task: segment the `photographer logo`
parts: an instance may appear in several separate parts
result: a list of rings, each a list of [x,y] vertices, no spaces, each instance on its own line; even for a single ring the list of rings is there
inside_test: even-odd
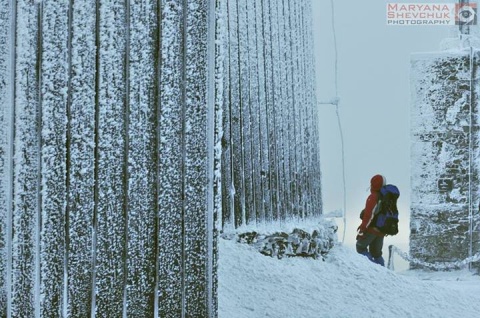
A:
[[[458,25],[476,25],[477,23],[477,4],[475,3],[457,3],[455,6],[455,24]]]
[[[439,25],[476,25],[477,21],[477,3],[391,3],[387,3],[386,8],[386,21],[387,25],[397,26]]]

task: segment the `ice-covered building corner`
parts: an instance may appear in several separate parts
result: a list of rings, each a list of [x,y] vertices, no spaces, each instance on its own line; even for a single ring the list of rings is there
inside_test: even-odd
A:
[[[443,51],[428,53],[416,53],[411,56],[411,213],[410,253],[412,257],[428,263],[461,261],[480,252],[480,133],[479,118],[480,56],[479,25],[473,26],[461,26],[456,37],[442,41]]]

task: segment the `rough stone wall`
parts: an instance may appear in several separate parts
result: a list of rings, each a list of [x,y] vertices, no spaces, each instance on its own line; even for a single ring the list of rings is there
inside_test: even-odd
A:
[[[411,214],[410,255],[427,262],[444,262],[461,260],[469,256],[471,247],[473,254],[480,251],[479,220],[479,145],[478,94],[478,67],[479,51],[463,51],[413,55],[411,63],[411,90],[412,94],[411,121]]]

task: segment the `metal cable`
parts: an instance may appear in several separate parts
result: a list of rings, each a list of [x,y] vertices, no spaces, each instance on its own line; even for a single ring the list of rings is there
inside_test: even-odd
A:
[[[393,269],[393,257],[394,253],[398,254],[402,258],[412,264],[421,266],[427,268],[438,270],[442,270],[457,269],[463,268],[470,264],[474,262],[480,261],[480,252],[463,260],[452,262],[447,262],[429,263],[413,257],[408,254],[397,247],[391,244],[389,247],[389,254],[390,252],[388,264],[390,269]]]

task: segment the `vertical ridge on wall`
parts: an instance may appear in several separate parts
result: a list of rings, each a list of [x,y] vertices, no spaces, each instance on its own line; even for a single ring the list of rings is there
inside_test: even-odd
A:
[[[297,66],[298,57],[299,53],[297,49],[298,34],[299,24],[295,17],[298,9],[297,1],[293,0],[289,2],[290,10],[289,21],[290,27],[290,41],[291,63],[290,67],[292,73],[291,77],[292,81],[292,106],[291,115],[293,119],[293,135],[291,141],[295,146],[295,151],[293,155],[294,168],[293,177],[293,189],[295,217],[297,219],[302,219],[303,215],[302,202],[300,194],[303,189],[303,184],[300,171],[303,164],[303,159],[301,156],[302,151],[301,134],[301,122],[302,118],[299,112],[300,105],[299,104],[301,88],[299,86],[299,70]]]
[[[130,85],[130,75],[131,69],[130,65],[131,49],[131,18],[130,10],[131,0],[125,0],[125,21],[124,44],[125,53],[123,57],[124,67],[123,69],[125,82],[125,89],[123,117],[124,122],[123,127],[123,132],[125,137],[123,145],[124,149],[123,150],[123,191],[124,195],[123,202],[124,234],[123,232],[123,284],[122,317],[127,318],[127,287],[130,276],[129,268],[131,264],[129,257],[129,247],[131,238],[129,234],[130,222],[131,218],[129,218],[129,208],[131,196],[128,190],[130,186],[131,173],[130,150],[130,114],[131,110]]]
[[[278,164],[276,152],[276,136],[275,105],[274,94],[275,90],[274,85],[273,59],[272,38],[272,27],[271,4],[271,0],[263,0],[262,22],[264,20],[263,29],[264,39],[265,43],[263,48],[265,75],[265,103],[267,123],[268,128],[266,133],[268,148],[268,173],[267,175],[270,192],[270,200],[267,211],[266,217],[266,221],[270,222],[277,219],[278,214],[277,210],[279,206],[278,181],[277,183],[278,171]]]
[[[305,5],[303,1],[298,1],[299,3],[298,8],[299,26],[298,35],[299,57],[299,64],[300,86],[302,87],[300,105],[302,116],[301,124],[302,130],[302,137],[301,142],[303,146],[302,159],[302,177],[304,188],[303,193],[303,197],[305,212],[305,217],[310,217],[312,209],[312,194],[308,169],[311,164],[310,159],[310,152],[308,145],[310,138],[309,134],[310,132],[310,127],[308,124],[310,116],[308,112],[308,89],[304,89],[307,85],[306,71],[311,65],[306,64],[306,52],[304,44],[305,26],[303,9]]]
[[[12,134],[13,124],[12,119],[14,104],[13,97],[13,60],[14,56],[12,52],[14,45],[14,23],[12,23],[14,19],[14,2],[7,0],[2,0],[0,3],[0,316],[6,317],[10,307],[11,243],[11,187],[12,141]]]
[[[313,166],[314,176],[312,179],[315,184],[311,186],[313,190],[312,195],[312,201],[316,204],[312,209],[312,216],[318,216],[322,214],[323,207],[321,191],[321,179],[320,158],[319,135],[319,131],[318,127],[319,123],[318,118],[318,110],[316,98],[316,85],[315,68],[311,67],[308,68],[309,72],[309,79],[310,86],[307,90],[309,93],[308,103],[309,107],[312,111],[312,123],[310,127],[312,134],[311,140],[312,158],[311,166]],[[313,38],[312,15],[312,9],[311,2],[307,1],[305,6],[306,10],[305,21],[306,19],[306,25],[305,29],[307,33],[308,45],[307,50],[308,54],[306,59],[310,64],[308,65],[315,65]]]
[[[285,185],[285,204],[283,212],[282,220],[284,220],[291,216],[294,216],[294,212],[293,208],[294,204],[292,189],[293,179],[292,181],[293,167],[292,155],[295,145],[291,144],[293,120],[291,113],[292,104],[291,79],[290,59],[291,59],[289,31],[289,9],[288,0],[282,0],[279,5],[280,41],[281,80],[282,94],[283,94],[282,121],[283,130],[282,139],[283,148],[285,177],[284,181]]]
[[[125,74],[125,44],[126,10],[124,1],[118,2],[110,0],[102,0],[99,7],[100,11],[99,30],[100,35],[99,66],[97,73],[99,77],[99,97],[98,132],[99,166],[98,177],[97,240],[96,265],[96,313],[99,317],[114,316],[121,316],[123,309],[124,277],[124,267],[123,263],[125,244],[125,222],[124,202],[126,195],[124,190],[125,126],[124,112],[126,107],[125,92],[126,83]]]
[[[68,276],[69,272],[69,260],[68,249],[70,237],[69,239],[69,226],[70,212],[68,204],[69,200],[70,184],[70,176],[69,174],[71,158],[71,125],[70,121],[71,115],[71,107],[72,101],[71,97],[72,85],[72,46],[73,0],[68,0],[67,17],[67,78],[66,111],[65,109],[66,116],[65,157],[65,204],[64,227],[63,231],[64,237],[64,250],[62,251],[64,255],[63,272],[64,273],[63,288],[62,317],[69,317],[69,284],[68,286],[69,278]]]
[[[183,27],[184,15],[183,0],[161,0],[161,64],[159,89],[160,97],[160,116],[158,120],[159,130],[159,167],[158,188],[159,223],[158,227],[159,273],[159,306],[158,317],[182,317],[182,304],[183,290],[182,275],[183,253],[183,174],[183,112],[183,75],[178,74],[183,68]]]
[[[209,224],[208,220],[210,211],[208,209],[208,193],[205,185],[209,185],[207,165],[209,147],[207,134],[209,130],[207,126],[209,110],[214,104],[209,104],[207,99],[208,49],[208,1],[202,1],[186,0],[185,51],[185,175],[185,209],[184,213],[185,235],[185,263],[184,284],[185,299],[184,316],[189,317],[207,317],[209,307],[207,290],[209,275],[206,256],[208,252],[208,237],[207,232],[213,230],[208,228]]]
[[[250,80],[248,35],[247,6],[248,0],[237,0],[238,10],[239,55],[240,75],[240,106],[241,138],[241,143],[243,150],[243,155],[242,159],[244,168],[243,172],[244,186],[244,192],[241,194],[244,199],[245,209],[245,219],[244,224],[248,224],[255,220],[254,188],[252,174],[253,165],[252,160],[252,142],[250,106]]]
[[[281,27],[281,22],[280,7],[281,1],[271,1],[272,11],[272,25],[273,29],[272,36],[274,37],[272,42],[273,48],[274,85],[275,91],[275,96],[274,100],[275,108],[275,113],[276,139],[275,139],[278,170],[277,180],[279,189],[279,204],[277,210],[278,214],[276,220],[280,222],[284,221],[285,209],[287,208],[286,185],[287,176],[285,173],[284,137],[284,116],[283,111],[285,100],[283,85],[284,81],[282,77],[282,47],[281,35],[283,31]]]
[[[308,75],[311,66],[308,61],[307,56],[308,56],[306,24],[305,17],[302,21],[301,43],[302,61],[302,79],[303,77],[302,85],[307,89],[304,89],[305,95],[303,99],[303,107],[305,114],[304,124],[305,126],[305,133],[303,142],[305,145],[305,156],[307,163],[305,166],[305,174],[308,197],[309,198],[307,207],[310,215],[315,206],[313,198],[314,192],[313,185],[314,183],[312,169],[312,150],[310,146],[313,137],[311,129],[312,121],[312,113],[311,113],[309,101],[312,96],[311,92],[309,88],[311,84]],[[301,10],[302,17],[306,16],[307,7],[303,0],[300,8]]]
[[[286,122],[285,133],[285,151],[288,164],[287,173],[287,183],[288,203],[286,211],[286,216],[291,217],[296,217],[297,213],[296,209],[295,188],[295,154],[297,146],[294,141],[295,137],[295,132],[294,127],[296,119],[292,116],[292,112],[295,108],[293,94],[292,62],[293,58],[291,50],[291,37],[290,31],[292,27],[290,19],[291,18],[289,1],[283,0],[283,15],[282,22],[284,23],[283,28],[283,36],[284,66],[285,76],[283,80],[286,93],[286,100],[287,104],[284,109]]]
[[[301,170],[301,178],[302,188],[301,201],[303,202],[302,207],[304,211],[303,215],[304,217],[308,216],[311,210],[311,205],[310,194],[311,196],[310,182],[308,176],[307,168],[310,164],[308,147],[308,134],[307,93],[306,89],[302,89],[300,93],[299,102],[299,110],[301,121],[300,125],[301,129],[300,143],[302,144],[302,151],[300,155],[302,159]],[[304,22],[303,15],[304,1],[298,0],[296,9],[298,22],[298,28],[296,36],[297,38],[297,44],[298,54],[297,58],[299,77],[299,86],[303,88],[306,87],[306,78],[305,74],[306,70],[305,59],[304,34]]]
[[[274,6],[272,19],[274,32],[273,35],[274,36],[273,43],[274,49],[273,62],[275,70],[274,77],[276,79],[275,86],[275,108],[276,130],[276,144],[278,160],[278,174],[279,198],[280,204],[279,204],[277,221],[281,222],[285,220],[285,216],[289,203],[289,199],[287,193],[289,178],[287,171],[288,167],[288,157],[285,156],[285,149],[287,146],[285,141],[286,111],[286,101],[284,65],[283,34],[283,27],[282,22],[283,12],[283,0],[281,1],[273,1],[270,3]]]
[[[209,167],[207,172],[211,174],[212,182],[211,192],[212,200],[212,210],[207,226],[208,251],[207,255],[208,259],[207,277],[208,283],[207,289],[208,295],[207,299],[208,317],[218,317],[218,276],[217,272],[218,264],[218,237],[222,224],[222,156],[223,152],[222,145],[222,141],[224,137],[223,121],[224,87],[224,80],[223,76],[225,68],[226,53],[225,50],[227,31],[225,10],[226,6],[226,2],[221,0],[216,0],[215,3],[210,2],[208,13],[209,18],[208,25],[208,77],[209,79],[207,108],[211,103],[215,107],[209,107],[208,115],[213,123],[207,124],[214,131],[206,133],[212,138],[213,145],[209,145],[209,154],[214,157],[208,160],[212,162],[212,167]]]
[[[231,147],[233,148],[232,155],[233,179],[233,185],[234,199],[234,210],[232,212],[235,223],[231,225],[236,227],[246,223],[245,190],[244,170],[243,157],[243,148],[234,145],[242,145],[242,124],[241,101],[240,70],[240,52],[239,3],[240,0],[232,0],[228,2],[229,34],[230,84],[230,101],[229,105],[231,126]]]
[[[248,110],[250,125],[250,132],[251,146],[250,150],[251,156],[251,171],[252,187],[253,205],[250,214],[250,218],[251,222],[261,222],[264,212],[263,205],[263,194],[261,180],[261,164],[260,126],[260,118],[259,113],[260,107],[258,98],[259,94],[258,76],[259,76],[257,61],[258,61],[257,51],[256,14],[255,1],[246,1],[246,24],[248,60]]]
[[[309,164],[307,170],[308,181],[310,188],[310,193],[311,211],[315,211],[317,209],[317,205],[315,197],[315,184],[314,153],[314,147],[313,142],[315,135],[312,128],[313,126],[313,110],[310,101],[313,95],[311,91],[312,87],[311,79],[312,80],[310,71],[311,55],[309,51],[310,47],[308,29],[307,31],[308,23],[306,18],[309,14],[308,12],[309,8],[305,2],[302,9],[304,18],[303,21],[304,26],[303,29],[303,44],[305,72],[304,75],[306,82],[305,81],[307,96],[305,101],[307,117],[306,124],[309,128],[306,138],[306,145],[307,147]]]
[[[279,61],[280,57],[278,14],[278,1],[270,0],[271,22],[271,28],[272,61],[273,96],[273,108],[272,106],[274,122],[273,125],[275,131],[273,143],[275,146],[276,170],[277,198],[277,206],[275,216],[275,221],[280,221],[285,202],[284,197],[284,172],[283,145],[281,144],[282,136],[281,117],[282,99],[281,92],[280,65]]]
[[[260,222],[266,220],[268,215],[271,215],[271,206],[269,170],[268,132],[269,128],[267,120],[267,114],[265,82],[265,58],[264,53],[265,42],[264,35],[263,8],[265,0],[255,2],[255,18],[256,26],[255,30],[256,48],[256,65],[258,72],[257,80],[256,84],[258,88],[257,104],[258,128],[257,128],[260,149],[259,156],[258,172],[256,176],[259,181],[260,189],[259,199],[257,205],[261,207],[257,213],[257,221]]]
[[[299,52],[297,50],[299,22],[296,15],[298,10],[298,3],[294,0],[289,2],[290,9],[289,20],[291,63],[290,68],[291,68],[292,103],[291,115],[293,119],[293,135],[291,141],[295,146],[295,150],[293,154],[294,169],[293,176],[294,215],[295,218],[300,219],[304,217],[304,211],[302,207],[302,201],[301,194],[303,190],[303,183],[301,179],[301,168],[303,164],[302,151],[303,145],[301,141],[301,127],[302,117],[299,111],[300,107],[299,103],[300,99],[300,92],[299,81],[300,83],[298,64],[297,66]]]
[[[258,163],[256,176],[260,185],[259,196],[257,205],[258,209],[257,218],[258,222],[264,222],[266,218],[270,213],[271,203],[268,166],[268,133],[265,82],[265,71],[264,52],[265,42],[263,32],[263,22],[262,18],[263,10],[263,0],[255,3],[254,11],[255,13],[255,35],[256,67],[258,71],[255,84],[258,88],[258,95],[254,96],[256,99],[258,122],[257,130],[258,138],[258,142],[260,150],[258,154],[259,163]]]
[[[94,89],[95,93],[94,130],[94,167],[93,171],[94,175],[94,186],[93,190],[94,198],[92,225],[92,262],[91,270],[92,274],[91,291],[91,295],[92,299],[91,304],[91,317],[95,317],[97,308],[97,295],[96,291],[97,287],[97,256],[98,234],[99,197],[100,197],[99,177],[100,165],[100,147],[98,147],[99,142],[100,128],[99,117],[100,119],[100,97],[98,92],[100,88],[101,78],[98,73],[100,68],[100,38],[100,1],[95,1],[95,85]]]
[[[43,2],[41,15],[42,31],[40,88],[41,118],[41,197],[40,266],[40,292],[41,296],[40,311],[40,317],[52,317],[58,315],[59,309],[63,307],[64,295],[65,230],[66,174],[66,117],[68,86],[68,2],[49,2]]]
[[[37,197],[37,214],[35,240],[37,243],[35,251],[35,284],[34,291],[36,300],[35,305],[35,313],[36,317],[40,317],[42,310],[42,279],[41,275],[42,259],[41,251],[42,245],[41,239],[42,229],[42,192],[43,188],[42,179],[42,124],[43,107],[42,92],[42,82],[43,78],[42,74],[43,60],[43,27],[42,23],[43,19],[43,3],[39,1],[38,6],[37,20],[38,24],[37,29],[37,70],[36,79],[38,86],[37,98],[38,108],[36,116],[37,118],[36,132],[39,151],[37,167],[37,187],[39,190]]]
[[[72,102],[71,98],[72,82],[72,44],[73,0],[68,0],[67,19],[67,79],[66,116],[65,157],[66,160],[65,165],[65,204],[64,227],[64,241],[65,243],[63,252],[64,256],[63,273],[64,271],[62,314],[65,318],[69,316],[69,310],[68,306],[69,299],[68,280],[69,282],[68,271],[69,257],[68,253],[69,237],[69,213],[70,213],[68,204],[70,187],[70,176],[69,174],[71,158],[71,125],[69,120],[71,117],[71,106]]]
[[[154,50],[155,64],[154,96],[155,104],[155,109],[154,120],[155,132],[154,147],[155,181],[155,217],[154,221],[155,227],[154,258],[155,256],[154,269],[153,312],[153,317],[157,318],[159,313],[159,304],[160,288],[159,284],[160,272],[159,242],[160,230],[160,208],[159,203],[160,182],[160,129],[159,125],[160,117],[160,94],[161,92],[160,87],[162,58],[162,42],[161,38],[162,34],[162,0],[155,0],[156,4],[155,21],[156,19],[155,38]]]
[[[221,41],[221,48],[218,50],[223,52],[222,57],[223,66],[217,75],[221,80],[223,92],[222,103],[222,115],[223,135],[221,140],[222,152],[221,164],[222,190],[224,196],[222,201],[221,218],[219,218],[219,224],[218,228],[221,229],[225,226],[234,226],[235,223],[234,218],[234,204],[233,181],[234,183],[233,172],[234,168],[232,164],[233,160],[233,155],[232,136],[231,129],[232,125],[231,110],[230,70],[231,66],[230,59],[230,50],[229,39],[231,24],[229,12],[229,4],[233,1],[220,1],[220,5],[217,8],[218,20],[220,21],[217,27],[218,36],[222,36]]]
[[[182,210],[181,237],[182,247],[181,280],[181,310],[182,318],[186,317],[186,281],[185,277],[186,269],[187,248],[186,237],[187,234],[186,229],[186,200],[187,202],[186,193],[186,187],[188,186],[186,180],[187,158],[187,146],[186,142],[187,126],[186,120],[187,106],[187,89],[186,85],[187,77],[187,47],[188,1],[190,0],[182,0],[183,9],[182,22],[183,26],[182,31],[182,63],[180,71],[180,76],[182,81],[181,98],[181,115],[182,119],[181,126],[181,138],[182,142],[181,153],[182,164],[181,169],[181,178]]]
[[[68,125],[69,129],[68,135],[69,147],[68,175],[67,210],[68,234],[67,251],[68,255],[67,264],[68,299],[67,312],[71,317],[88,316],[92,311],[92,303],[94,299],[92,288],[93,280],[92,265],[92,257],[95,197],[94,193],[95,181],[95,142],[96,80],[96,9],[95,0],[74,0],[71,9],[71,64],[70,79],[71,83]]]
[[[6,272],[6,317],[10,318],[12,310],[12,282],[13,276],[12,272],[13,252],[13,200],[14,185],[13,181],[14,177],[14,151],[15,129],[15,124],[16,76],[16,31],[17,9],[17,4],[16,0],[12,0],[8,3],[10,4],[9,35],[9,45],[7,46],[9,51],[9,71],[5,73],[9,75],[10,80],[9,91],[9,100],[3,105],[9,105],[9,112],[5,113],[9,115],[4,119],[10,123],[3,126],[8,128],[7,135],[8,139],[6,152],[6,156],[8,165],[6,171],[8,176],[5,178],[6,202],[6,220],[7,224],[6,233],[6,255],[7,259],[6,263],[7,267]]]
[[[155,45],[157,2],[152,0],[146,1],[130,0],[130,55],[126,57],[129,61],[129,106],[128,147],[129,151],[128,170],[128,197],[127,260],[126,317],[154,317],[153,309],[155,274],[155,244],[156,200],[155,196],[156,192],[155,153],[156,128],[155,117],[156,112],[155,97]]]
[[[311,117],[312,121],[310,128],[312,132],[312,136],[310,140],[312,152],[311,150],[312,160],[311,164],[313,171],[313,176],[312,180],[315,184],[311,186],[314,190],[312,194],[312,200],[316,206],[312,210],[313,215],[316,216],[321,215],[323,206],[321,192],[321,174],[320,165],[319,148],[318,111],[316,100],[316,94],[315,90],[316,84],[315,69],[309,66],[308,70],[309,86],[307,90],[309,94],[308,103],[310,109],[312,113]],[[307,54],[306,60],[311,65],[315,65],[313,37],[312,16],[312,11],[311,2],[307,1],[305,4],[305,17],[306,25],[305,29],[307,33],[307,46],[306,50]]]
[[[38,169],[40,152],[37,133],[38,119],[38,70],[37,66],[38,7],[33,1],[22,1],[17,4],[17,23],[16,27],[17,41],[15,90],[15,138],[14,171],[13,224],[14,228],[12,246],[12,302],[11,315],[17,317],[34,317],[38,298],[35,294],[37,261],[35,257],[39,243],[36,234],[40,231],[37,227],[39,208],[38,204],[39,192],[38,183],[39,173]]]
[[[289,89],[291,84],[288,79],[288,59],[289,57],[287,47],[287,28],[288,16],[286,13],[286,8],[288,4],[285,0],[281,0],[278,5],[278,24],[279,28],[278,32],[279,40],[279,63],[280,67],[279,72],[280,76],[279,80],[281,96],[281,131],[281,148],[283,159],[283,197],[284,201],[283,208],[281,212],[281,222],[285,221],[292,211],[291,183],[290,140],[289,141],[290,134],[289,125],[291,125],[290,108],[291,98]]]

